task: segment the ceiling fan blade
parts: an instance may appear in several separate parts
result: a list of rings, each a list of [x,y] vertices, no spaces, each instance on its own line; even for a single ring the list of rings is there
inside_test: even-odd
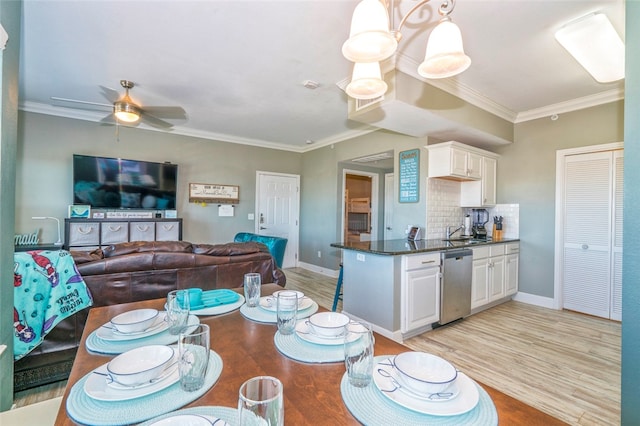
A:
[[[119,92],[113,89],[100,85],[99,86],[102,90],[101,94],[110,102],[113,104],[121,98],[121,96]]]
[[[112,125],[117,124],[113,114],[108,114],[99,121],[102,125]]]
[[[144,109],[141,113],[141,120],[150,125],[157,128],[166,129],[173,127],[173,124],[167,122],[147,113]]]
[[[178,106],[144,106],[143,108],[145,112],[150,114],[157,118],[180,119],[186,119],[186,111],[182,108]]]
[[[52,97],[50,98],[55,106],[59,106],[73,108],[78,108],[78,105],[82,105],[81,108],[86,109],[97,110],[112,109],[114,105],[110,104],[105,104],[101,103],[78,100],[58,97]],[[74,105],[68,105],[72,103]]]

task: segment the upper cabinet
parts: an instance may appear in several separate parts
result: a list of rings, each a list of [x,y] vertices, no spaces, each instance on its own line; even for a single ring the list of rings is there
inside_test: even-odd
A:
[[[429,160],[428,177],[439,177],[460,180],[480,180],[482,171],[482,155],[470,149],[471,147],[454,141],[427,146],[426,147],[429,151]]]
[[[452,141],[426,146],[429,152],[429,162],[428,177],[451,179],[461,181],[460,207],[482,207],[495,205],[497,201],[496,192],[497,162],[499,157],[497,154],[457,142]]]

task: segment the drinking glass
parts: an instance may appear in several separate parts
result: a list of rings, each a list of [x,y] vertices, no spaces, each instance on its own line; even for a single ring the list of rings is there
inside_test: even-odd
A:
[[[187,326],[189,314],[189,294],[188,290],[175,290],[168,293],[166,309],[166,319],[169,324],[169,330],[170,334],[175,335],[179,334],[183,328]]]
[[[358,387],[365,387],[369,385],[372,379],[374,363],[374,339],[370,323],[362,321],[352,321],[347,326],[344,346],[345,360],[345,365],[350,385]]]
[[[240,425],[247,425],[258,424],[272,426],[284,426],[283,384],[276,378],[268,376],[258,376],[248,380],[241,385],[239,392],[238,410],[239,410]]]
[[[279,332],[284,335],[292,334],[295,330],[297,318],[298,300],[297,293],[293,291],[279,291],[277,295],[277,327]]]
[[[189,392],[198,390],[203,386],[209,362],[210,346],[210,329],[208,325],[204,324],[200,324],[190,329],[185,329],[180,333],[178,341],[179,359],[178,365],[180,380],[180,385],[182,389]]]
[[[255,307],[258,305],[260,297],[261,277],[260,273],[248,273],[244,275],[244,292],[246,303],[248,307]]]

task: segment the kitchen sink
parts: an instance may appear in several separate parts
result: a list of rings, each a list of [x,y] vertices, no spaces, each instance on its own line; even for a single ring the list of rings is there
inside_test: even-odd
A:
[[[451,243],[476,244],[479,243],[486,242],[486,240],[470,238],[459,237],[461,238],[457,238],[445,239],[443,241]]]

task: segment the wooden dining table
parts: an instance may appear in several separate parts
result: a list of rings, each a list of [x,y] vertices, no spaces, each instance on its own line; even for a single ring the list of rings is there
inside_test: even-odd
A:
[[[224,315],[199,317],[200,322],[208,324],[211,329],[211,349],[221,356],[223,364],[222,373],[214,386],[201,397],[185,407],[216,406],[237,407],[239,389],[242,383],[251,377],[263,375],[275,376],[282,381],[284,390],[285,421],[287,425],[360,425],[342,401],[340,384],[345,371],[344,363],[309,364],[290,359],[280,353],[274,343],[274,335],[277,329],[275,324],[259,323],[245,318],[238,309]],[[72,386],[94,369],[108,362],[112,357],[88,352],[85,343],[90,333],[109,321],[113,316],[132,309],[147,308],[163,309],[165,299],[152,300],[90,309],[79,349],[71,371],[55,424],[60,426],[76,424],[68,417],[65,407]],[[478,383],[489,395],[496,407],[500,425],[564,425],[561,421],[545,413],[482,383]],[[411,349],[381,335],[375,334],[375,355],[394,355]],[[264,284],[262,293],[270,294],[274,289]],[[466,373],[473,378],[473,372]]]

